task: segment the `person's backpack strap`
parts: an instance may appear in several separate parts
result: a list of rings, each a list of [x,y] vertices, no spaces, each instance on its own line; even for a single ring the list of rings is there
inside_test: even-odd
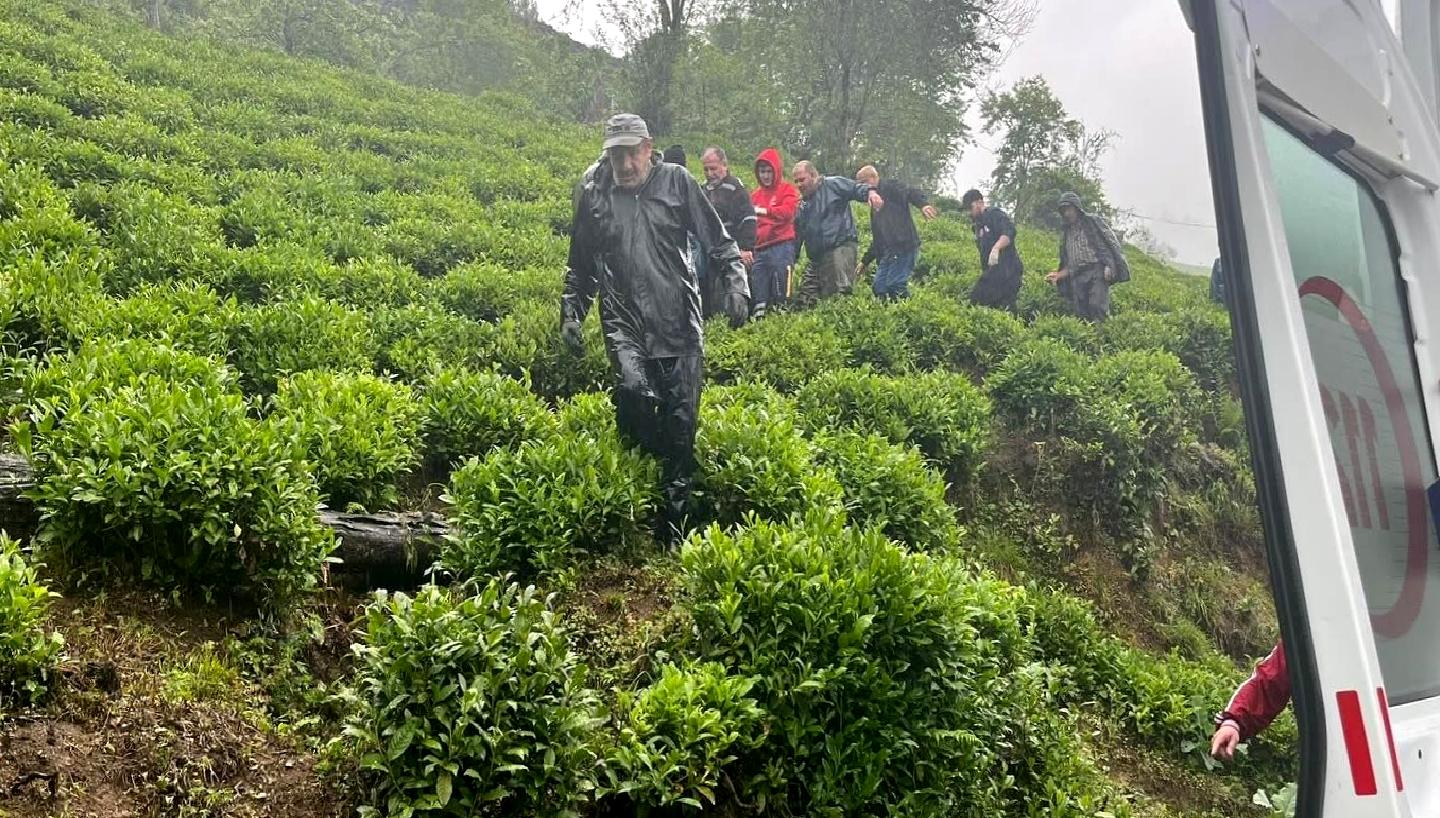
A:
[[[1114,261],[1114,278],[1110,283],[1114,284],[1128,282],[1131,278],[1131,273],[1128,262],[1123,252],[1123,248],[1108,223],[1101,216],[1091,214],[1090,219],[1108,249]]]

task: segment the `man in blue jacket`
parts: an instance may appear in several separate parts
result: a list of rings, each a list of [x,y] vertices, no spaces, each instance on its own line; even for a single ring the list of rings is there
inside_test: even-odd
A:
[[[840,176],[821,176],[811,162],[802,160],[795,165],[792,176],[802,198],[796,217],[797,233],[810,262],[798,293],[798,303],[801,308],[813,307],[819,300],[838,294],[848,294],[853,286],[858,265],[858,232],[850,206],[851,202],[868,202],[876,212],[885,206],[884,198],[869,185]]]

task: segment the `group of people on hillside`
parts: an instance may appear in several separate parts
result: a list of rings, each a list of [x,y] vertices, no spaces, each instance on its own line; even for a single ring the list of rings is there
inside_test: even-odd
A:
[[[703,185],[686,171],[683,147],[656,152],[646,122],[634,114],[619,114],[607,120],[601,158],[585,172],[574,193],[574,219],[561,313],[561,338],[573,351],[583,350],[582,323],[598,296],[605,348],[616,377],[614,397],[618,427],[628,440],[655,455],[663,465],[663,509],[656,534],[674,544],[684,535],[695,461],[693,449],[703,373],[702,320],[722,313],[734,328],[792,300],[801,310],[833,296],[848,294],[874,264],[873,292],[884,301],[906,298],[921,244],[911,209],[932,220],[939,214],[924,193],[864,165],[853,178],[822,175],[811,161],[797,161],[786,181],[778,149],[766,148],[754,162],[755,188],[752,192],[731,171],[725,150],[711,146],[702,153]],[[1064,224],[1059,269],[1047,275],[1085,319],[1099,322],[1108,314],[1108,285],[1129,277],[1118,243],[1105,221],[1084,212],[1080,198],[1068,193],[1058,203]],[[969,297],[973,303],[1014,311],[1023,273],[1013,219],[972,189],[961,199],[970,216],[982,272]],[[870,206],[872,241],[862,258],[852,204]],[[810,262],[796,292],[792,272],[802,252]]]
[[[661,461],[663,505],[655,533],[673,547],[685,536],[695,461],[694,447],[703,377],[703,318],[723,313],[736,328],[792,296],[790,274],[802,249],[811,261],[797,297],[800,307],[849,291],[873,262],[877,264],[873,290],[882,299],[904,298],[921,243],[909,209],[918,208],[926,219],[938,214],[923,194],[894,180],[882,180],[873,166],[863,166],[854,179],[821,175],[811,162],[801,161],[792,169],[793,186],[782,178],[780,154],[773,147],[761,153],[755,164],[757,187],[752,193],[731,173],[724,150],[709,147],[701,157],[706,179],[702,187],[684,167],[684,152],[673,146],[668,156],[655,154],[646,122],[636,115],[620,114],[606,122],[602,157],[585,172],[574,193],[574,217],[561,310],[561,339],[574,353],[584,351],[583,322],[598,296],[603,340],[615,378],[613,397],[619,433]],[[1059,269],[1047,275],[1084,319],[1101,322],[1109,312],[1109,285],[1129,279],[1129,272],[1115,236],[1103,220],[1086,213],[1078,196],[1067,192],[1058,202],[1063,224]],[[961,198],[970,218],[983,272],[969,296],[974,303],[1013,310],[1023,272],[1013,220],[973,189]],[[1239,742],[1266,727],[1290,697],[1282,648],[1277,647],[1218,717],[1211,753],[1228,759]],[[858,259],[858,235],[850,204],[859,201],[872,207],[872,244]]]

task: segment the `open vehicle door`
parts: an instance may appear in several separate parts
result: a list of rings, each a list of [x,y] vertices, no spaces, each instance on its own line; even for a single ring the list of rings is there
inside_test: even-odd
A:
[[[1440,816],[1440,549],[1435,518],[1440,505],[1435,442],[1440,436],[1440,231],[1440,140],[1434,106],[1440,0],[1401,0],[1398,38],[1378,0],[1195,0],[1181,3],[1195,32],[1210,162],[1238,363],[1274,584],[1301,731],[1299,815],[1332,818]]]

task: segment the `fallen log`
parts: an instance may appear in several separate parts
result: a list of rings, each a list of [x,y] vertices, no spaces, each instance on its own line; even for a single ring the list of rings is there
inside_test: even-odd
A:
[[[337,534],[338,546],[334,556],[342,562],[332,566],[330,573],[335,583],[351,587],[397,586],[416,583],[433,562],[439,545],[449,533],[448,523],[442,515],[432,512],[343,513],[321,508],[318,520]],[[29,463],[22,455],[0,454],[0,529],[17,538],[26,538],[34,534],[39,524],[38,512],[24,493],[34,485],[34,477]]]

